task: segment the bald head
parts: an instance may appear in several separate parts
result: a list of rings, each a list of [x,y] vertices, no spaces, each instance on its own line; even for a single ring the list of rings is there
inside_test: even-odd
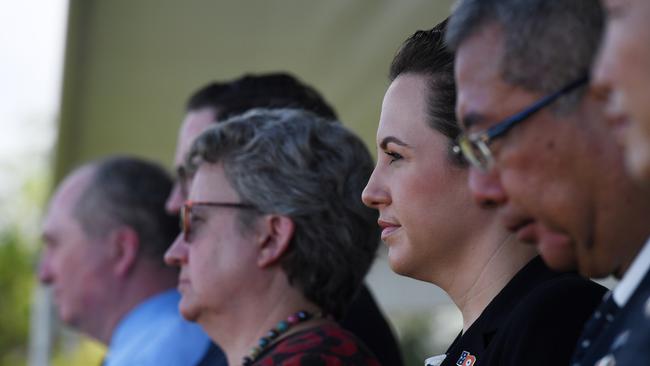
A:
[[[55,192],[49,206],[44,220],[42,233],[44,244],[38,271],[39,280],[43,283],[52,286],[55,304],[60,318],[65,323],[92,334],[94,329],[99,328],[95,314],[87,309],[100,309],[105,299],[103,289],[105,273],[108,269],[105,248],[89,239],[75,215],[76,207],[82,194],[94,176],[95,168],[87,166],[79,169],[65,179]]]
[[[55,191],[49,204],[48,213],[45,224],[51,216],[51,211],[57,211],[61,208],[61,212],[65,212],[70,214],[74,214],[75,208],[82,194],[86,189],[93,178],[97,168],[91,165],[86,165],[79,168],[65,178]]]
[[[156,164],[130,157],[112,157],[89,164],[77,169],[66,178],[55,192],[49,206],[43,225],[44,247],[39,268],[39,280],[53,288],[54,300],[61,318],[64,322],[102,341],[108,341],[113,326],[122,315],[145,298],[176,285],[176,270],[164,265],[163,254],[178,233],[177,218],[164,213],[164,202],[171,189],[172,181],[165,171]]]

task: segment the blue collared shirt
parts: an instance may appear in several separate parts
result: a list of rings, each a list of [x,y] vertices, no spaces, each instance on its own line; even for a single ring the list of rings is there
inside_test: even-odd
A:
[[[207,351],[211,341],[198,325],[187,321],[182,318],[178,310],[180,295],[177,290],[172,289],[151,297],[134,308],[120,321],[112,335],[108,352],[104,362],[104,366],[160,366],[195,365],[199,363]]]

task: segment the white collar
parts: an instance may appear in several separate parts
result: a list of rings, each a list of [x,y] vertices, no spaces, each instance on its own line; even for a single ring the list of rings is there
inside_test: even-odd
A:
[[[446,354],[440,354],[442,355],[438,355],[427,358],[424,362],[424,366],[440,366],[447,356]]]
[[[617,286],[613,289],[613,296],[614,300],[620,308],[626,305],[628,301],[646,274],[650,269],[650,237],[632,263]]]

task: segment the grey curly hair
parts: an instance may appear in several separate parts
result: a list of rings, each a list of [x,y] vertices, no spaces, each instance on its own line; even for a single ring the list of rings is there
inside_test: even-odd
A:
[[[358,288],[373,261],[379,242],[378,213],[362,204],[360,197],[373,169],[373,160],[363,142],[339,122],[324,119],[304,110],[286,109],[254,109],[244,114],[234,117],[205,131],[194,143],[188,158],[188,168],[193,172],[203,163],[222,163],[226,177],[244,202],[255,205],[259,212],[285,215],[294,221],[295,231],[288,250],[280,262],[291,284],[301,290],[306,298],[320,306],[324,312],[340,317]],[[256,214],[247,210],[240,213],[240,223],[244,231]]]

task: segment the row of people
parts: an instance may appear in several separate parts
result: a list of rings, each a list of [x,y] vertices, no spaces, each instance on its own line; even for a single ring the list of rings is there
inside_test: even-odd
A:
[[[79,168],[58,189],[50,205],[44,229],[45,247],[39,273],[42,282],[52,284],[61,319],[109,345],[106,364],[226,364],[219,348],[194,328],[163,308],[179,307],[184,318],[196,322],[225,352],[229,364],[282,365],[401,365],[394,338],[362,281],[374,257],[379,235],[388,248],[388,260],[394,272],[435,284],[447,292],[463,314],[463,329],[446,353],[427,360],[430,365],[586,365],[648,362],[648,294],[650,186],[647,182],[649,144],[643,133],[648,114],[641,99],[650,46],[625,39],[625,29],[646,31],[639,17],[650,9],[642,0],[610,1],[606,18],[599,1],[465,0],[458,3],[450,19],[431,30],[417,32],[401,46],[390,68],[390,85],[384,98],[377,134],[377,162],[373,171],[370,155],[357,137],[335,121],[335,113],[314,91],[287,75],[248,76],[230,83],[212,83],[191,98],[179,136],[176,158],[177,180],[165,205],[170,215],[160,216],[166,193],[153,198],[150,192],[169,190],[169,178],[160,190],[146,176],[150,164],[129,158],[111,158]],[[154,237],[175,213],[180,213],[182,231],[169,249],[170,238]],[[606,112],[607,103],[613,104],[615,127],[624,127],[625,151],[612,135]],[[610,275],[623,279],[611,293],[587,278]],[[589,79],[606,21],[608,26],[600,62],[596,63],[595,82]],[[627,71],[625,55],[635,52],[639,60]],[[181,268],[179,273],[159,265],[164,247],[166,263]],[[637,178],[626,172],[625,156]],[[180,294],[170,289],[178,277]]]
[[[334,347],[345,341],[341,356],[350,357],[348,348],[356,345],[356,339],[332,324],[338,323],[366,344],[353,359],[362,360],[374,353],[383,364],[402,365],[396,339],[366,285],[359,286],[373,259],[379,240],[375,211],[363,206],[359,197],[372,169],[372,158],[361,141],[335,120],[336,113],[314,89],[285,73],[261,75],[247,75],[232,81],[211,83],[194,93],[189,99],[179,133],[175,162],[177,179],[174,183],[153,163],[131,157],[113,157],[90,163],[72,172],[55,192],[47,212],[43,230],[45,245],[39,270],[40,280],[54,288],[55,302],[62,320],[107,345],[109,349],[104,365],[154,364],[159,365],[221,365],[241,363],[242,353],[227,361],[221,348],[230,347],[228,339],[243,341],[241,352],[248,351],[266,331],[281,319],[270,315],[274,306],[310,312],[310,322],[292,327],[291,332],[318,323],[324,326],[323,332],[304,334],[304,339],[320,346]],[[237,173],[237,177],[254,177],[255,210],[217,207],[190,196],[191,178],[186,161],[193,143],[201,133],[255,107],[266,107],[267,131],[254,139],[269,140],[269,144],[249,156],[250,163],[234,165],[251,171]],[[256,273],[260,281],[253,286],[244,286],[254,278],[251,263],[242,263],[241,249],[256,246],[231,243],[233,237],[224,238],[220,246],[233,245],[232,255],[222,267],[218,262],[226,252],[198,255],[207,261],[200,268],[188,243],[189,233],[203,230],[196,221],[199,214],[229,214],[243,221],[234,227],[236,233],[250,240],[253,236],[251,222],[262,217],[263,209],[276,216],[285,210],[292,223],[281,249]],[[130,261],[118,276],[110,272],[111,257],[99,255],[96,262],[81,262],[96,245],[128,246],[119,230],[131,231],[132,251],[113,249],[118,254],[128,255]],[[238,305],[245,314],[256,308],[257,320],[249,314],[247,321],[207,326],[200,319],[223,313],[226,300],[244,301],[246,291],[250,291],[249,308]],[[82,214],[88,221],[101,214],[102,235],[90,235],[90,227],[76,213],[82,204],[92,208]],[[163,255],[177,235],[178,240],[167,256],[168,263],[182,268],[180,285],[178,270],[162,265]],[[178,312],[179,300],[183,316],[204,325],[204,331],[219,343],[214,343],[195,325],[183,320]],[[281,170],[276,160],[302,159],[304,163]],[[148,232],[160,232],[162,227],[172,233],[163,238],[145,237]],[[96,273],[91,282],[76,275],[81,269]],[[225,275],[232,265],[249,279]],[[103,327],[102,334],[83,318],[92,319]],[[179,237],[176,218],[180,214],[184,231]],[[137,263],[152,263],[149,267],[136,272]],[[291,186],[309,189],[300,197]],[[216,281],[225,281],[216,288],[201,286]],[[226,190],[219,183],[213,193],[222,194]],[[269,301],[263,301],[261,289],[268,290]],[[115,243],[97,244],[115,235]],[[334,153],[341,153],[338,159],[322,159]],[[303,171],[306,163],[313,164],[312,171]],[[240,128],[253,127],[252,123],[241,122]],[[223,338],[211,336],[215,330],[220,331]],[[258,174],[261,170],[271,174],[265,178]],[[161,247],[155,254],[148,247]],[[243,159],[233,153],[228,159]],[[247,217],[234,215],[239,209]],[[145,284],[155,290],[147,292]],[[229,350],[229,356],[240,351]],[[218,239],[208,234],[207,240]]]

